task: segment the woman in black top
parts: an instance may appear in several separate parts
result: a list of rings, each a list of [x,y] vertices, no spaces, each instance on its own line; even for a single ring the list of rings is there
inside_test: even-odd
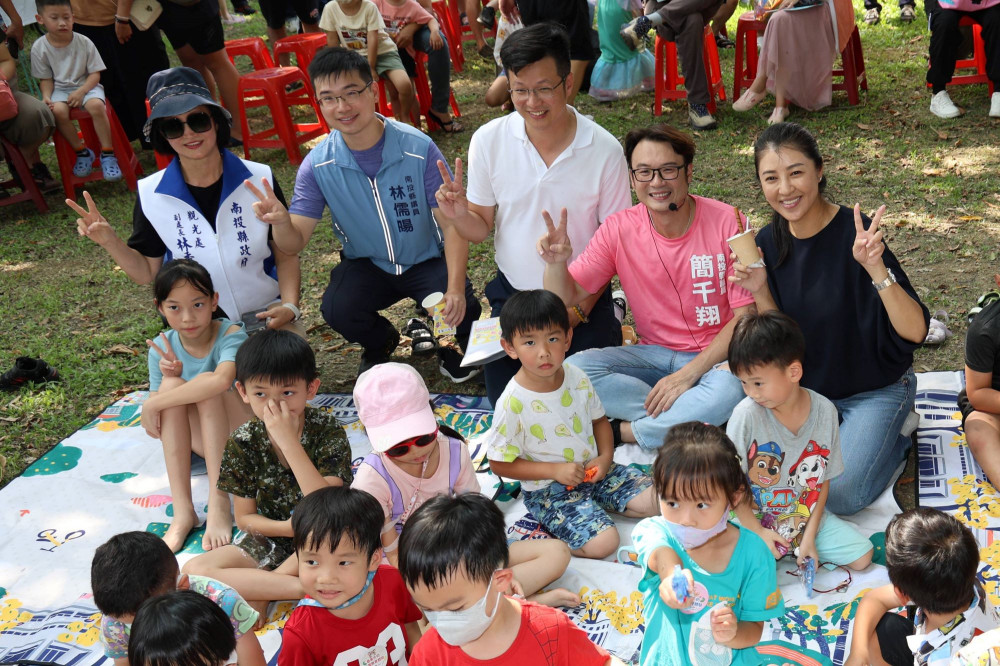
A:
[[[879,209],[872,220],[855,210],[829,202],[823,195],[826,183],[821,155],[813,135],[795,123],[779,123],[767,128],[755,144],[755,163],[763,194],[774,211],[772,221],[756,237],[767,268],[763,270],[736,265],[734,280],[753,293],[759,311],[778,309],[795,318],[807,340],[802,385],[829,397],[837,407],[841,418],[841,437],[845,472],[832,481],[828,507],[836,514],[853,514],[867,506],[883,492],[910,444],[899,432],[914,405],[916,381],[912,368],[912,353],[926,337],[929,315],[895,257],[886,245],[879,227],[885,207]]]

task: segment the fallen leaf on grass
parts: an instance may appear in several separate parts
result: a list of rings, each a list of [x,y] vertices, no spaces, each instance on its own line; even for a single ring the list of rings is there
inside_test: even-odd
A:
[[[943,173],[941,169],[931,168],[926,168],[922,170],[922,174],[930,177],[939,176]]]
[[[106,354],[113,355],[134,356],[138,355],[139,352],[119,342],[103,352]]]
[[[936,136],[937,134],[938,139],[942,140],[946,140],[950,137],[947,133],[940,130],[935,130]]]
[[[872,130],[872,126],[865,124],[861,123],[857,123],[856,126],[860,129],[865,131],[869,131]]]
[[[968,215],[966,216],[961,216],[957,219],[964,221],[980,221],[984,219],[980,216],[976,216]]]

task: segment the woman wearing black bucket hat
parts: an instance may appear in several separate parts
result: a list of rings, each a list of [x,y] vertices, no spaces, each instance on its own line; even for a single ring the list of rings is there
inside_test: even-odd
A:
[[[146,91],[152,108],[143,132],[159,153],[177,156],[166,168],[139,181],[138,196],[133,213],[133,230],[127,242],[118,237],[89,194],[84,190],[85,208],[70,200],[65,201],[78,214],[77,229],[105,249],[132,280],[139,284],[150,284],[163,263],[172,258],[190,258],[207,268],[219,295],[219,313],[234,321],[255,313],[270,328],[287,328],[303,334],[299,320],[300,270],[298,256],[281,253],[271,242],[271,227],[255,217],[252,204],[258,200],[243,184],[246,179],[273,190],[278,199],[285,200],[269,166],[241,159],[223,148],[229,143],[231,115],[212,98],[201,75],[193,69],[180,67],[161,71],[151,77]]]

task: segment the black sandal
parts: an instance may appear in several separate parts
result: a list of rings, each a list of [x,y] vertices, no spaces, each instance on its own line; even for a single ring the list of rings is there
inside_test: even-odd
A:
[[[404,333],[412,339],[411,346],[412,354],[417,355],[423,355],[432,353],[436,351],[439,345],[432,332],[425,322],[417,318],[410,318],[405,329]]]
[[[464,126],[458,121],[454,117],[450,120],[444,121],[437,113],[430,109],[428,109],[427,113],[441,128],[446,133],[458,133],[464,131]]]

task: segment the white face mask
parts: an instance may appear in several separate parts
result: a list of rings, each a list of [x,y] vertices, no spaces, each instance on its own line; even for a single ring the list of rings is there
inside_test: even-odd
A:
[[[437,630],[441,638],[445,643],[457,647],[471,642],[479,638],[488,629],[494,618],[499,604],[499,599],[492,615],[487,615],[485,611],[486,604],[492,584],[492,578],[485,594],[477,603],[466,609],[455,611],[424,611],[428,622]]]
[[[691,549],[699,547],[715,536],[723,532],[726,528],[728,523],[729,511],[728,506],[717,524],[707,529],[700,529],[683,525],[664,519],[671,533],[682,545],[686,549]]]

